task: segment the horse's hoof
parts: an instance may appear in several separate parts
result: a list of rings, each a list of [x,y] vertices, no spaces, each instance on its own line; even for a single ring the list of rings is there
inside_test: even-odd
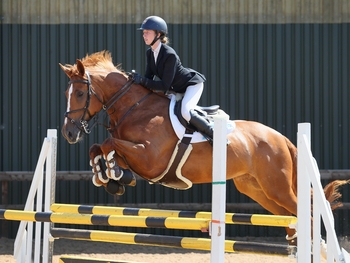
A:
[[[136,184],[136,179],[134,175],[131,171],[127,169],[123,169],[122,171],[123,175],[120,179],[120,181],[119,179],[120,184],[130,186],[135,186]]]
[[[291,240],[288,240],[289,247],[290,246],[297,246],[297,238],[295,238]]]
[[[286,237],[286,241],[287,240],[289,245],[292,246],[297,246],[297,232],[296,232],[291,236],[290,237],[287,233]]]
[[[109,194],[114,195],[123,195],[125,192],[125,187],[118,182],[113,180],[110,180],[107,184],[106,188],[105,189]]]

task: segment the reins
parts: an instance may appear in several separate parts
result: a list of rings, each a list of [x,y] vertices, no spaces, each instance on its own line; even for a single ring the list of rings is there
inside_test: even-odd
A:
[[[97,94],[92,88],[90,75],[88,71],[86,71],[87,79],[79,80],[70,80],[67,84],[78,83],[85,83],[88,87],[88,96],[86,102],[85,107],[78,109],[70,111],[65,112],[64,117],[66,117],[82,131],[87,134],[91,134],[91,130],[96,124],[102,124],[98,122],[99,116],[100,111],[94,116],[92,116],[88,109],[90,104],[91,94],[95,95],[95,96],[102,105],[102,110],[104,110],[104,114],[108,114],[108,110],[123,96],[129,91],[133,82],[133,79],[129,79],[123,87],[117,92],[104,104]],[[132,106],[124,115],[116,126],[112,129],[104,125],[110,132],[114,131],[123,119],[124,120],[127,115],[137,106],[150,95],[153,93],[151,91],[139,101]],[[79,111],[84,111],[84,112],[79,122],[80,125],[73,119],[69,117],[70,113],[78,112]],[[94,121],[90,128],[88,123],[85,119],[86,112],[91,118],[90,122],[92,120]]]

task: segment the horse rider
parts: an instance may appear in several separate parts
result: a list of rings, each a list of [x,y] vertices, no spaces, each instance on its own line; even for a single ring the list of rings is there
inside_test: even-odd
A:
[[[151,90],[167,92],[182,93],[183,97],[181,108],[181,113],[183,117],[188,123],[192,125],[207,138],[212,141],[213,137],[213,130],[206,119],[197,113],[194,109],[200,99],[203,89],[203,84],[206,80],[204,76],[198,72],[190,68],[183,67],[179,57],[174,49],[168,45],[169,41],[166,35],[168,32],[166,23],[160,16],[148,16],[143,22],[138,30],[142,30],[145,43],[151,47],[146,51],[147,63],[144,77],[137,73],[133,73],[134,82],[143,86]]]

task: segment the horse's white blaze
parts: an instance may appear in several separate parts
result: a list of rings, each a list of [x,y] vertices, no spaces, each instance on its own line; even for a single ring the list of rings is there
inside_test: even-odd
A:
[[[69,112],[70,110],[70,106],[71,98],[73,91],[73,83],[71,83],[69,89],[68,94],[67,107],[66,112]],[[65,118],[65,124],[67,124],[68,120],[68,118]]]

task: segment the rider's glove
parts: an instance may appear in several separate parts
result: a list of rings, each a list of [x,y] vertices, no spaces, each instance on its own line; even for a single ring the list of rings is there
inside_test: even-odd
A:
[[[145,87],[147,87],[148,81],[148,79],[144,77],[143,77],[139,74],[134,71],[133,70],[131,74],[133,81],[134,79],[134,83],[136,84],[140,84]]]

